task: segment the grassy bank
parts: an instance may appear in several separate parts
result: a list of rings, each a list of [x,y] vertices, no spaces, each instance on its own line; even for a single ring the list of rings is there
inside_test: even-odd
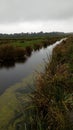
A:
[[[45,71],[44,73],[38,75],[37,77],[36,86],[36,90],[34,94],[33,103],[36,107],[35,111],[37,120],[35,122],[37,126],[38,124],[38,130],[58,130],[73,130],[73,94],[73,37],[69,37],[66,41],[64,41],[54,49],[51,62],[46,64]]]

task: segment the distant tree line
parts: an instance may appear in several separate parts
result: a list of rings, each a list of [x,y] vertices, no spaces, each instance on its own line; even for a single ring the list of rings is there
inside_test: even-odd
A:
[[[36,32],[32,33],[21,33],[7,34],[0,34],[0,39],[19,39],[28,38],[32,38],[36,37],[34,38],[39,37],[45,37],[50,36],[48,37],[55,36],[61,36],[68,35],[68,34],[61,32],[50,32],[52,33],[44,32],[46,33],[41,32],[35,33]]]

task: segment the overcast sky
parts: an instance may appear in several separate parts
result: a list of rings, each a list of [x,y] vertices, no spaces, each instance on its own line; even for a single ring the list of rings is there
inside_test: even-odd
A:
[[[54,31],[73,32],[73,0],[0,0],[0,33],[4,33],[27,32],[40,32],[38,31],[50,32]]]

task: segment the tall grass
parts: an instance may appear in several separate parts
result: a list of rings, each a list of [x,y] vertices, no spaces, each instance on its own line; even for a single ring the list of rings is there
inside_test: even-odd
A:
[[[24,48],[20,47],[18,47],[16,48],[11,45],[7,44],[8,45],[1,45],[0,48],[0,62],[3,63],[8,61],[12,62],[10,61],[17,61],[15,60],[22,58],[20,59],[25,58],[25,56],[24,58],[25,52]]]
[[[70,111],[72,111],[73,109],[73,105],[72,107],[73,102],[72,100],[72,96],[71,96],[73,92],[73,70],[72,68],[73,64],[72,60],[73,50],[73,45],[72,40],[73,42],[73,37],[71,37],[66,41],[62,43],[63,44],[57,46],[54,50],[51,62],[47,64],[46,63],[45,72],[38,75],[37,74],[36,85],[36,90],[34,93],[34,97],[32,98],[34,106],[36,106],[37,110],[36,114],[36,118],[38,115],[37,121],[37,125],[38,123],[40,124],[40,128],[37,130],[43,130],[43,127],[44,129],[45,130],[72,130],[73,128],[71,124],[70,117]],[[45,129],[44,127],[45,126]]]

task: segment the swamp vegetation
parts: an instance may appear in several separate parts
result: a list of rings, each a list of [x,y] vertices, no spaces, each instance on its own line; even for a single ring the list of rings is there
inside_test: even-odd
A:
[[[3,130],[73,130],[73,36],[70,36],[65,40],[53,50],[53,54],[50,61],[47,61],[45,68],[45,71],[40,73],[40,72],[35,75],[33,81],[33,76],[29,76],[29,78],[27,79],[22,80],[21,83],[18,83],[12,86],[3,93],[0,97],[0,129]],[[22,57],[25,55],[29,56],[28,55],[26,50],[31,50],[34,48],[34,50],[38,49],[39,44],[34,43],[33,47],[32,46],[31,44],[30,49],[29,48],[28,44],[27,47],[21,47],[23,46],[19,43],[20,45],[17,43],[16,47],[12,40],[12,43],[4,43],[6,44],[1,43],[0,48],[0,57],[3,55],[2,59],[0,58],[0,62],[2,63],[6,61],[9,61],[14,60],[15,63],[18,59],[24,58]],[[46,40],[47,42],[47,39],[42,41],[43,46],[46,47],[46,44],[49,43],[49,39],[47,43]],[[55,38],[52,37],[51,39],[59,40],[61,38],[60,36]],[[54,41],[49,44],[51,44],[56,41]],[[4,48],[8,47],[7,48],[7,49]]]
[[[35,51],[38,50],[43,47],[47,47],[47,46],[52,44],[56,42],[56,41],[61,39],[61,38],[65,36],[65,34],[59,35],[61,34],[56,34],[52,35],[54,34],[44,33],[37,33],[33,34],[19,34],[9,35],[3,34],[5,35],[0,35],[0,64],[2,65],[6,63],[7,62],[11,62],[13,61],[14,63],[19,61],[20,63],[20,60],[24,60],[25,61],[27,57],[31,55],[32,51],[35,50]]]

